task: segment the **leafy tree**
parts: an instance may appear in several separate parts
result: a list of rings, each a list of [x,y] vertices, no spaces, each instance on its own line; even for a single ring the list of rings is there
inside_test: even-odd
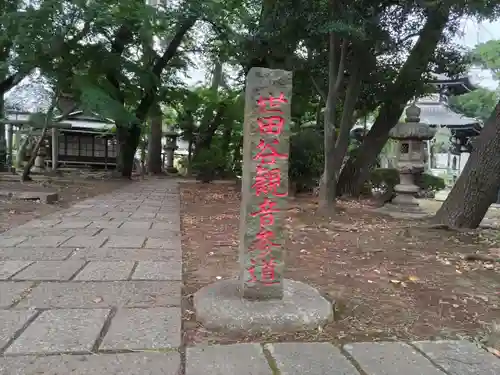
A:
[[[479,88],[463,95],[451,97],[450,100],[450,107],[454,110],[465,115],[485,121],[488,119],[497,102],[499,98],[499,93],[485,88]]]
[[[477,64],[486,69],[491,70],[493,74],[496,78],[500,80],[500,40],[490,40],[490,41],[477,45],[472,52],[472,56],[473,62]]]

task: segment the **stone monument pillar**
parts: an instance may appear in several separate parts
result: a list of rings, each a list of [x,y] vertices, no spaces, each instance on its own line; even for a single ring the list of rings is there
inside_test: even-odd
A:
[[[178,173],[177,169],[174,165],[174,154],[178,147],[177,144],[177,140],[178,134],[173,131],[168,131],[164,133],[166,140],[166,144],[164,149],[166,156],[166,171],[169,173]]]
[[[418,200],[414,197],[420,188],[415,185],[415,175],[424,171],[425,167],[425,161],[424,142],[432,139],[435,134],[435,130],[431,128],[426,124],[420,122],[420,108],[413,103],[406,110],[406,122],[397,124],[390,132],[390,138],[399,141],[400,146],[397,164],[397,168],[400,174],[400,183],[394,187],[396,195],[391,202],[385,205],[383,209],[393,216],[399,216],[400,213],[410,216],[418,217],[428,215],[420,208]]]
[[[247,75],[246,88],[243,147],[242,201],[241,205],[239,253],[240,273],[238,280],[222,280],[206,286],[195,293],[193,301],[198,320],[208,329],[242,333],[301,331],[318,328],[333,319],[332,303],[321,296],[317,290],[304,283],[284,278],[286,233],[285,222],[287,214],[288,172],[288,160],[290,129],[290,111],[292,87],[292,72],[262,68],[252,68]]]
[[[286,217],[288,186],[288,162],[290,129],[292,78],[291,72],[276,70],[254,70],[248,72],[245,103],[242,185],[242,201],[240,217],[240,258],[242,290],[244,298],[261,300],[283,298],[284,247],[284,226]]]

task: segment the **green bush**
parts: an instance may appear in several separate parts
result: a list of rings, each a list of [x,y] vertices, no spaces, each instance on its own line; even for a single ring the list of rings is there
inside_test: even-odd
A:
[[[387,168],[379,168],[372,171],[370,178],[370,183],[372,188],[375,188],[393,191],[395,185],[399,184],[399,172],[397,169]],[[415,175],[415,184],[425,191],[437,191],[445,188],[445,182],[443,178],[425,173]]]
[[[218,147],[212,147],[208,149],[202,149],[196,153],[194,160],[192,162],[192,170],[196,175],[198,179],[204,182],[208,182],[212,181],[217,178],[226,175],[227,163],[223,154]]]
[[[442,190],[446,187],[444,179],[440,177],[425,173],[416,176],[416,185],[420,187],[422,189],[428,191],[437,191]]]
[[[290,181],[295,187],[296,192],[312,191],[318,185],[324,166],[324,145],[323,136],[317,130],[310,128],[306,128],[291,136],[290,143],[289,174]]]
[[[393,189],[395,185],[399,183],[399,174],[398,170],[390,168],[377,168],[372,171],[370,177],[370,181],[372,188],[385,189]]]

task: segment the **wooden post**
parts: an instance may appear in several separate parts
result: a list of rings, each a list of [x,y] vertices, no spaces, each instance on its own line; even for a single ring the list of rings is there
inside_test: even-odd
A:
[[[59,130],[56,128],[52,128],[52,140],[51,144],[52,160],[52,171],[56,171],[58,166],[59,148]]]

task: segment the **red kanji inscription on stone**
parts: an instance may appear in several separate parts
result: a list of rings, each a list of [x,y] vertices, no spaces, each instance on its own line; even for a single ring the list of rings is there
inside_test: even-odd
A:
[[[257,102],[258,105],[261,113],[272,112],[282,112],[280,108],[282,103],[283,104],[288,103],[288,101],[285,97],[283,93],[280,93],[279,97],[275,97],[271,96],[266,98],[261,96],[259,98]]]
[[[255,259],[251,259],[252,266],[247,269],[250,274],[251,278],[250,282],[255,282],[259,281],[266,285],[270,285],[278,283],[275,279],[276,275],[275,274],[275,266],[277,265],[274,258],[268,259],[261,259],[257,260]],[[258,280],[256,273],[256,266],[259,265],[258,262],[259,261],[261,268],[261,280]]]
[[[276,149],[273,145],[279,144],[279,140],[275,139],[270,143],[266,143],[262,138],[257,146],[260,151],[254,156],[253,160],[260,160],[261,164],[270,165],[276,163],[276,159],[288,159],[288,154],[282,154],[278,153]]]
[[[260,165],[256,167],[256,172],[255,183],[251,187],[254,191],[257,196],[271,194],[277,197],[283,197],[287,196],[287,193],[278,193],[277,190],[281,185],[281,170],[278,168],[269,169]]]
[[[279,210],[275,208],[277,202],[272,202],[269,198],[265,198],[259,206],[259,211],[249,214],[253,217],[259,217],[260,223],[260,227],[270,226],[274,225],[274,215],[272,214],[279,212]]]
[[[282,130],[284,126],[285,122],[284,118],[280,116],[267,116],[269,117],[258,118],[257,121],[259,128],[260,134],[272,134],[277,135],[281,134]]]
[[[265,229],[261,229],[261,230],[256,236],[256,240],[253,244],[253,250],[258,250],[260,251],[258,256],[261,258],[270,255],[273,247],[280,246],[272,241],[275,236],[273,232]]]

